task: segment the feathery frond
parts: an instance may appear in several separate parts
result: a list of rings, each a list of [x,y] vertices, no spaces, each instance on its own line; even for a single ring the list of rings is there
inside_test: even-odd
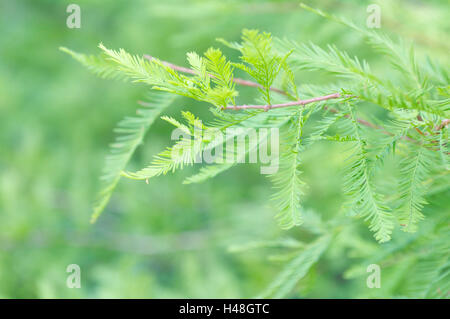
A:
[[[433,167],[436,163],[434,152],[426,148],[428,145],[412,145],[409,147],[410,151],[399,164],[401,176],[399,190],[401,203],[399,210],[398,219],[403,230],[407,232],[416,232],[418,222],[424,218],[422,211],[423,207],[427,204],[425,197],[427,190],[425,182],[431,175]]]
[[[265,134],[260,134],[257,142],[247,148],[246,148],[244,152],[239,152],[234,148],[231,150],[226,149],[225,152],[226,152],[224,156],[220,157],[216,163],[202,167],[197,174],[191,176],[186,178],[183,182],[183,184],[201,183],[209,179],[214,177],[223,172],[233,167],[239,163],[245,162],[246,155],[250,152],[256,152],[258,147],[262,141],[268,138],[268,132]],[[223,142],[223,144],[227,144],[227,140],[234,140],[235,137],[244,136],[250,131],[248,130],[242,130],[240,134],[235,135],[233,134],[226,136],[226,138]],[[216,147],[218,145],[215,143],[211,143],[212,145],[206,146],[204,150]]]
[[[277,39],[277,47],[281,50],[285,51],[289,48],[293,48],[292,52],[288,59],[291,65],[299,70],[322,71],[336,75],[340,77],[361,80],[369,80],[375,82],[381,82],[372,72],[369,65],[366,61],[360,61],[357,57],[351,58],[346,52],[338,50],[335,46],[328,45],[326,50],[312,43],[304,44],[298,44],[297,42],[284,39]]]
[[[392,231],[394,227],[394,222],[393,217],[388,207],[384,204],[382,195],[376,191],[371,179],[371,166],[369,161],[366,140],[362,137],[361,130],[356,118],[354,107],[348,102],[350,118],[346,119],[348,123],[345,124],[347,135],[355,137],[356,142],[352,142],[351,150],[352,154],[348,160],[345,176],[344,187],[345,192],[349,197],[355,212],[369,222],[369,229],[375,233],[375,238],[380,242],[385,242],[390,240]]]
[[[133,117],[127,117],[118,123],[114,131],[118,134],[116,137],[115,142],[110,145],[110,154],[106,158],[106,162],[103,170],[103,174],[101,178],[103,182],[102,188],[98,195],[98,198],[94,206],[91,222],[95,222],[98,218],[108,203],[115,188],[120,179],[121,174],[130,160],[136,149],[143,141],[146,133],[154,121],[165,108],[174,102],[174,96],[168,94],[163,92],[151,91],[148,95],[147,102],[142,105],[146,108],[137,109],[137,116]]]
[[[298,256],[288,263],[281,272],[276,277],[265,291],[258,297],[261,298],[281,298],[286,297],[300,280],[304,277],[325,251],[329,245],[331,240],[330,236],[324,235],[326,236],[321,237],[314,242],[310,244],[299,252]]]
[[[260,90],[266,103],[270,105],[271,101],[270,89],[281,69],[285,65],[284,62],[291,52],[281,55],[274,51],[272,43],[272,37],[270,33],[261,33],[257,30],[244,29],[242,33],[242,42],[239,44],[235,43],[231,43],[222,39],[217,39],[221,42],[231,48],[239,50],[241,53],[241,59],[243,63],[233,63],[234,66],[244,71],[254,78],[262,87]]]
[[[385,80],[374,73],[366,61],[350,55],[334,46],[322,48],[312,43],[303,44],[287,40],[273,39],[270,33],[244,29],[240,43],[218,39],[222,43],[240,52],[240,63],[233,63],[226,58],[219,49],[210,48],[201,56],[193,51],[186,54],[190,69],[174,65],[154,58],[148,59],[127,53],[124,49],[112,50],[100,44],[102,52],[99,56],[88,56],[61,48],[101,77],[126,79],[146,85],[170,95],[179,95],[207,103],[212,113],[212,120],[206,125],[190,112],[182,112],[184,122],[168,116],[161,117],[179,130],[181,138],[156,156],[148,166],[136,172],[124,172],[126,164],[152,122],[169,101],[160,103],[161,109],[153,106],[158,112],[144,114],[143,119],[128,118],[119,124],[118,131],[127,135],[119,137],[113,147],[114,152],[105,169],[106,183],[94,212],[94,221],[106,205],[121,175],[130,178],[144,180],[169,173],[200,162],[205,153],[220,148],[231,139],[245,137],[248,130],[259,128],[277,128],[281,129],[279,171],[271,175],[274,191],[272,198],[278,211],[276,218],[283,229],[302,224],[301,204],[306,186],[301,177],[302,152],[314,143],[325,140],[350,146],[350,154],[345,171],[344,191],[348,198],[349,209],[366,220],[377,241],[385,242],[390,240],[396,216],[406,231],[416,231],[418,221],[422,219],[427,185],[432,185],[434,192],[447,188],[445,173],[433,174],[432,165],[448,167],[448,126],[449,104],[448,75],[444,67],[430,61],[423,65],[411,47],[372,30],[361,28],[349,21],[305,6],[310,11],[345,25],[363,34],[374,48],[384,56],[397,71],[397,77]],[[203,167],[196,174],[185,179],[184,184],[197,183],[216,176],[246,159],[250,148],[241,152],[232,150]],[[399,163],[398,195],[385,196],[379,191],[376,177],[382,170],[386,160],[398,161],[399,154],[405,158]],[[325,72],[344,80],[323,85],[302,84],[299,91],[294,76],[298,70]],[[354,103],[365,105],[380,106],[392,119],[389,123],[379,122],[375,124],[356,117]],[[236,105],[239,94],[235,84],[247,85],[258,89],[260,94],[255,99],[258,104]],[[234,75],[235,68],[242,70],[257,82],[236,79]],[[223,141],[222,134],[231,128],[237,129]],[[408,153],[396,154],[396,146],[400,146]],[[252,148],[258,148],[262,142],[260,138]],[[281,82],[282,90],[271,86]],[[373,132],[369,134],[362,126],[370,128]],[[281,94],[272,97],[273,90]]]
[[[271,175],[273,187],[276,191],[272,196],[272,199],[275,203],[278,213],[276,217],[281,227],[286,229],[302,224],[301,211],[301,198],[304,194],[305,183],[300,178],[302,172],[300,171],[301,159],[301,153],[304,149],[303,142],[303,136],[304,126],[311,113],[303,114],[303,110],[298,110],[297,115],[292,118],[292,123],[282,128],[281,137],[284,142],[281,147],[280,156],[280,166],[277,173]]]
[[[119,71],[111,61],[107,60],[107,56],[103,55],[87,55],[75,52],[69,49],[64,47],[58,48],[63,52],[67,53],[84,66],[90,71],[94,74],[102,78],[107,79],[116,79],[123,80],[127,78],[124,74]]]

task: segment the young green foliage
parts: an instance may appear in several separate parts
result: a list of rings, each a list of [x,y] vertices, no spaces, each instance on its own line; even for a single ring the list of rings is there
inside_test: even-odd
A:
[[[174,101],[174,97],[163,92],[152,91],[148,94],[147,101],[141,105],[145,107],[137,110],[137,116],[131,117],[127,117],[118,123],[114,131],[117,135],[115,141],[110,146],[110,153],[106,158],[103,174],[101,178],[103,183],[102,189],[98,192],[98,198],[93,208],[91,222],[95,222],[107,205],[116,186],[127,165],[138,146],[142,144],[146,133],[159,114]]]
[[[371,164],[368,157],[367,143],[362,134],[362,130],[356,118],[354,107],[348,102],[349,117],[345,119],[345,122],[342,126],[346,135],[355,138],[350,141],[352,145],[350,150],[351,154],[345,174],[344,189],[350,200],[350,207],[367,221],[371,224],[369,227],[375,234],[375,238],[380,242],[385,242],[390,240],[392,231],[394,227],[394,220],[389,208],[384,203],[382,195],[376,190],[372,180]]]
[[[244,29],[242,33],[242,43],[231,43],[222,39],[218,39],[218,40],[231,48],[241,51],[241,59],[243,63],[233,63],[234,66],[248,73],[251,77],[255,79],[257,83],[261,85],[260,91],[263,95],[263,98],[267,104],[271,105],[271,98],[270,89],[280,71],[283,67],[290,72],[285,60],[289,56],[291,52],[281,55],[273,49],[272,36],[268,33],[261,33],[257,30]],[[290,82],[295,90],[295,82],[291,76]]]
[[[304,126],[310,114],[303,114],[303,110],[299,109],[297,115],[291,119],[292,122],[282,128],[281,137],[283,141],[282,148],[280,154],[280,166],[277,173],[272,175],[273,188],[275,191],[271,198],[275,201],[278,212],[276,216],[281,227],[287,229],[302,224],[301,209],[301,201],[304,194],[305,183],[301,179],[301,172],[300,168],[301,164],[301,155],[304,148],[304,142],[303,138]]]
[[[435,159],[436,152],[426,148],[432,146],[424,137],[421,141],[423,144],[409,146],[409,151],[401,162],[399,163],[401,174],[399,189],[401,196],[401,205],[399,208],[399,213],[398,218],[403,230],[407,232],[413,232],[417,231],[417,226],[420,220],[424,219],[422,212],[423,208],[427,203],[425,198],[426,190],[425,181],[432,176],[433,166],[437,164]]]
[[[386,58],[398,75],[387,81],[374,73],[366,61],[350,55],[331,45],[324,49],[314,44],[275,39],[268,33],[244,29],[240,43],[218,39],[221,43],[240,52],[240,63],[228,61],[219,49],[210,48],[201,56],[193,52],[186,54],[190,69],[175,66],[157,59],[134,56],[121,49],[117,51],[99,45],[102,52],[100,56],[87,56],[62,49],[101,77],[128,79],[148,85],[153,89],[167,92],[160,101],[151,105],[159,111],[148,115],[142,120],[128,120],[121,125],[121,132],[131,134],[120,138],[116,146],[118,155],[105,168],[109,181],[95,210],[94,220],[105,206],[120,175],[134,179],[145,180],[195,164],[202,153],[226,142],[215,138],[229,128],[241,129],[227,139],[244,136],[248,129],[274,127],[281,129],[279,170],[271,176],[274,189],[272,199],[278,211],[277,218],[282,228],[289,228],[303,224],[302,209],[306,185],[301,176],[302,157],[307,147],[316,143],[339,143],[349,147],[344,176],[343,189],[347,199],[344,211],[363,217],[378,242],[388,242],[396,225],[409,232],[417,231],[427,200],[428,184],[433,183],[442,189],[448,187],[448,135],[447,130],[449,110],[448,77],[444,67],[432,62],[423,65],[410,46],[394,42],[387,36],[355,26],[352,22],[309,8],[315,13],[343,24],[363,34],[372,46]],[[190,112],[182,112],[184,123],[167,115],[162,118],[176,127],[183,135],[174,144],[158,154],[148,166],[136,172],[123,172],[126,164],[156,115],[170,104],[167,96],[179,95],[207,103],[214,119],[206,125]],[[229,154],[233,160],[225,162],[218,160],[185,180],[185,184],[202,182],[230,169],[247,157],[248,149],[242,154]],[[389,160],[398,163],[400,174],[396,178],[397,195],[387,196],[377,184],[377,180]],[[297,90],[296,71],[325,72],[342,81],[321,86],[303,85]],[[239,105],[236,83],[258,88],[255,105]],[[366,106],[378,106],[390,115],[390,121],[377,119],[377,125],[359,117]],[[296,262],[313,263],[320,255],[325,245],[314,249]],[[235,78],[235,68],[239,69],[257,83]],[[292,288],[289,284],[278,293],[273,289],[267,295],[283,296]],[[276,83],[281,83],[282,89],[272,87]],[[282,277],[292,277],[291,271]],[[302,276],[293,274],[295,281]],[[263,141],[258,140],[256,147]]]
[[[303,249],[301,249],[296,257],[290,261],[260,296],[257,297],[261,298],[282,298],[289,294],[298,282],[307,274],[310,269],[318,260],[330,244],[331,237],[326,235],[321,237]]]

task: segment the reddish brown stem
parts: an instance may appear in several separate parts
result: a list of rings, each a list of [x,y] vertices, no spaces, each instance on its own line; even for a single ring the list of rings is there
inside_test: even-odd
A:
[[[244,109],[259,109],[270,110],[268,109],[287,107],[297,105],[305,105],[311,103],[327,100],[332,99],[336,99],[341,97],[342,96],[338,93],[334,93],[334,94],[327,95],[304,100],[299,100],[291,102],[279,104],[269,105],[244,105],[228,106],[224,109],[231,109],[235,110]]]
[[[445,127],[450,123],[450,119],[445,119],[445,121],[444,119],[440,125],[436,127],[436,131],[439,131]]]
[[[231,106],[227,106],[226,109],[236,110],[245,109],[261,109],[268,110],[274,108],[278,108],[291,106],[298,105],[305,105],[311,103],[332,99],[335,99],[343,97],[338,93],[334,93],[328,95],[302,100],[279,104],[271,105],[249,105]],[[195,75],[195,71],[191,69],[173,64],[166,61],[158,60],[163,64],[177,71],[189,74]],[[263,88],[261,85],[255,82],[238,78],[234,78],[233,80],[235,83],[240,85],[258,88]],[[359,123],[368,127],[380,130],[387,134],[391,134],[383,129],[383,128],[362,119],[356,119]],[[435,128],[438,131],[450,123],[450,119],[444,119],[440,125]],[[271,87],[270,90],[286,96],[289,95],[284,91],[277,88]],[[324,109],[334,113],[338,112],[337,110],[324,106]],[[156,58],[149,55],[144,55],[144,58],[150,61]],[[403,137],[408,140],[413,140],[406,136],[407,137]],[[212,75],[209,76],[213,77]]]
[[[177,71],[190,74],[195,75],[195,71],[191,69],[173,64],[169,62],[165,61],[159,60],[161,63]],[[258,88],[263,88],[263,86],[255,82],[238,78],[234,78],[233,81],[237,84],[245,86],[253,87]],[[284,95],[288,95],[284,91],[277,88],[275,88],[271,87],[270,90]],[[155,58],[149,55],[144,55],[144,58],[150,61],[154,59],[156,59]],[[213,77],[215,76],[211,75],[209,76]]]

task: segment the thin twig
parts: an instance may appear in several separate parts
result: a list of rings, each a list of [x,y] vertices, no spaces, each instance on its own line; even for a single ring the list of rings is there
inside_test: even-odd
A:
[[[240,105],[228,106],[224,109],[231,109],[235,110],[244,109],[263,109],[267,111],[267,110],[275,108],[279,108],[292,106],[297,105],[305,105],[311,103],[327,100],[332,99],[336,99],[341,97],[340,93],[335,93],[333,94],[327,95],[304,100],[299,100],[291,102],[279,104],[269,105]]]
[[[450,123],[450,119],[445,119],[445,121],[444,119],[440,125],[436,127],[436,131],[439,131],[445,127]]]
[[[194,70],[184,67],[173,64],[169,62],[160,60],[158,59],[162,64],[171,68],[177,71],[194,75],[196,74]],[[245,86],[253,87],[258,88],[263,88],[263,86],[255,82],[238,78],[234,78],[233,81],[237,84]],[[277,88],[271,87],[270,90],[284,95],[287,95],[285,91],[282,90]],[[149,55],[144,55],[143,57],[148,60],[151,61],[155,58]],[[214,77],[213,75],[209,75],[209,76]]]
[[[379,130],[383,131],[383,133],[387,134],[391,134],[390,133],[384,130],[383,127],[378,126],[372,123],[362,119],[358,118],[357,117],[357,122],[368,127]],[[337,113],[339,113],[339,111],[335,109],[324,106],[324,109],[336,114]],[[344,115],[344,117],[349,118],[349,115]]]
[[[227,106],[226,109],[236,110],[245,109],[265,109],[266,111],[273,108],[278,108],[291,106],[298,105],[305,105],[311,103],[332,99],[335,99],[343,97],[338,93],[335,93],[327,95],[304,100],[300,100],[286,103],[271,105],[249,105],[231,106]],[[194,75],[196,74],[194,70],[184,67],[173,64],[169,62],[158,59],[161,63],[177,71]],[[238,78],[234,78],[233,81],[237,84],[251,87],[262,88],[264,87],[255,82]],[[357,118],[357,121],[361,124],[374,129],[380,130],[387,134],[391,134],[381,127],[371,123],[365,120]],[[438,131],[450,123],[450,119],[444,119],[440,125],[435,128]],[[286,96],[288,95],[286,92],[278,88],[270,87],[270,90]],[[324,109],[329,111],[333,113],[337,113],[340,111],[324,106]],[[151,62],[155,58],[149,55],[144,55],[143,57]],[[406,136],[404,138],[409,140],[413,140]],[[208,76],[214,77],[212,74]]]

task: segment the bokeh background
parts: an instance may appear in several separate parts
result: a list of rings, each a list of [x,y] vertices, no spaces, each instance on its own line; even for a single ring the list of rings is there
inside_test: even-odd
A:
[[[185,66],[185,53],[189,51],[204,52],[209,46],[219,46],[215,37],[238,41],[242,28],[256,28],[299,41],[312,41],[322,46],[330,43],[368,60],[381,72],[387,68],[381,60],[354,32],[302,10],[296,1],[142,1],[105,1],[1,0],[0,8],[0,298],[230,298],[253,297],[263,290],[280,270],[286,258],[279,249],[257,249],[236,253],[230,247],[251,241],[300,236],[301,230],[281,231],[273,218],[274,212],[267,200],[271,193],[269,180],[260,174],[257,166],[241,165],[203,184],[182,185],[182,180],[194,170],[156,178],[148,184],[123,179],[101,218],[92,226],[89,221],[104,158],[113,139],[112,129],[123,116],[135,113],[137,103],[145,94],[145,88],[125,83],[98,79],[57,48],[64,46],[76,51],[96,54],[99,41],[111,48],[124,48],[135,54],[148,54]],[[428,53],[448,65],[449,40],[449,7],[447,1],[403,1],[381,1],[383,30],[412,40],[420,53]],[[341,274],[353,261],[344,251],[331,251],[291,295],[325,298],[366,297],[365,278],[346,280]],[[305,175],[312,187],[305,206],[326,216],[334,215],[341,202],[340,181],[334,169],[342,157],[319,162],[312,159],[323,150],[316,150],[307,155]],[[158,120],[130,164],[131,169],[143,167],[152,156],[170,142],[170,125]],[[367,17],[366,8],[372,1],[342,1],[320,0],[306,3],[364,24]],[[66,266],[77,263],[81,267],[82,289],[69,289],[66,285]],[[73,2],[81,6],[81,29],[68,29],[66,7]],[[200,116],[202,104],[180,99],[167,112],[177,117],[181,109],[194,110]],[[320,79],[304,78],[302,83],[320,83]],[[228,56],[235,57],[231,51],[224,49]]]

